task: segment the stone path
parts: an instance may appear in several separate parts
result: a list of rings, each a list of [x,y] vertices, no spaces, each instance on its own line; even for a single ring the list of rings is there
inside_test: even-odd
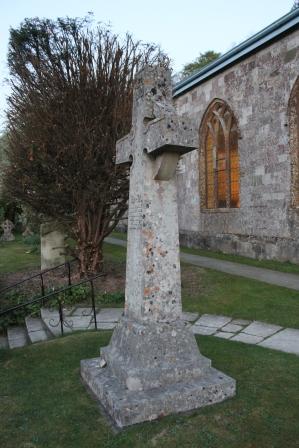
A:
[[[241,319],[234,319],[228,316],[214,315],[204,314],[199,317],[198,313],[183,312],[182,318],[186,325],[189,326],[194,334],[205,335],[209,335],[229,340],[236,341],[259,346],[297,355],[299,356],[299,329],[284,328],[280,326],[256,321],[252,321]],[[8,337],[0,337],[0,348],[18,348],[32,343],[45,341],[52,338],[60,336],[60,325],[57,311],[44,308],[41,311],[41,319],[29,317],[25,319],[26,327],[11,327],[8,331]],[[64,332],[69,333],[80,330],[94,330],[94,322],[91,308],[79,306],[65,311],[66,313],[66,323],[64,326]],[[123,313],[123,308],[103,308],[97,312],[97,322],[98,330],[113,330]]]
[[[181,260],[184,262],[205,268],[213,269],[230,274],[244,277],[260,281],[274,285],[285,287],[299,291],[299,275],[295,274],[285,273],[264,268],[260,268],[239,263],[191,254],[181,252]],[[126,247],[126,241],[111,237],[107,237],[104,242],[120,246]]]
[[[222,338],[254,345],[257,345],[293,354],[299,355],[299,330],[295,329],[284,329],[280,326],[256,321],[250,321],[224,316],[204,314],[191,327],[193,333],[203,335],[212,335],[216,337]]]

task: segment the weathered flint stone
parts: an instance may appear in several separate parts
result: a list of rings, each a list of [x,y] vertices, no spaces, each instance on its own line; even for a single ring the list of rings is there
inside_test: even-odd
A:
[[[137,77],[133,105],[132,132],[117,143],[117,163],[133,162],[130,173],[130,186],[126,280],[126,302],[124,316],[116,326],[109,345],[101,349],[101,358],[81,361],[81,375],[84,381],[100,401],[105,410],[119,427],[155,419],[164,415],[191,410],[219,402],[235,394],[235,380],[212,368],[211,361],[200,354],[194,334],[186,327],[182,317],[177,202],[177,190],[175,172],[180,155],[197,147],[197,132],[193,124],[177,116],[172,103],[170,73],[166,69],[146,67]]]

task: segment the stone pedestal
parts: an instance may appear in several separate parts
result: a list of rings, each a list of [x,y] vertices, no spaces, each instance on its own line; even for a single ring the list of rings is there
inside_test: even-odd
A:
[[[49,269],[61,264],[65,263],[65,235],[56,223],[45,223],[41,225],[40,229],[41,241],[41,270]]]
[[[136,321],[123,318],[114,331],[110,345],[101,350],[102,357],[88,360],[81,361],[81,375],[84,381],[99,400],[106,411],[110,415],[117,426],[121,427],[151,420],[174,413],[188,411],[219,402],[234,395],[236,385],[233,379],[211,367],[211,361],[201,355],[198,349],[194,335],[185,327],[182,321],[171,324],[142,324]]]
[[[157,418],[172,413],[186,411],[218,402],[235,394],[235,381],[212,368],[210,360],[200,354],[194,335],[185,326],[181,319],[182,313],[176,179],[175,172],[180,155],[197,148],[197,132],[192,123],[177,116],[172,104],[170,73],[161,67],[155,69],[148,67],[137,76],[134,94],[132,128],[131,133],[117,143],[117,163],[132,162],[130,174],[130,196],[129,200],[125,314],[113,333],[109,346],[101,349],[101,358],[81,361],[81,376],[119,427]]]

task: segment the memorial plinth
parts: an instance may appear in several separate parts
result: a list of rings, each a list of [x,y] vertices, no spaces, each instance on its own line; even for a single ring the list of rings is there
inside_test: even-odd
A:
[[[179,156],[198,147],[197,131],[190,120],[177,116],[172,101],[170,72],[161,67],[147,67],[136,76],[133,103],[132,132],[116,143],[116,163],[131,163],[128,230],[125,313],[114,332],[109,345],[101,349],[101,358],[81,361],[81,375],[84,381],[98,398],[105,409],[119,427],[153,419],[173,413],[187,411],[218,402],[235,394],[235,380],[212,368],[211,361],[201,355],[194,336],[181,319],[182,314],[176,179],[175,172]]]

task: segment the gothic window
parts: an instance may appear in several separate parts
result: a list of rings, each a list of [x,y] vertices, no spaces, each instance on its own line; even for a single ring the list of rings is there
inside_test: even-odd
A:
[[[239,207],[239,166],[238,143],[238,130],[236,120],[231,110],[225,102],[217,99],[211,104],[206,113],[203,122],[201,131],[202,151],[201,150],[204,168],[201,173],[204,180],[202,195],[204,199],[202,202],[203,207],[208,209],[227,208],[235,208]]]
[[[294,207],[299,207],[299,78],[298,78],[292,90],[290,98],[289,107],[289,118],[290,140],[291,171],[292,180],[291,185],[292,185],[291,198],[291,205]]]

